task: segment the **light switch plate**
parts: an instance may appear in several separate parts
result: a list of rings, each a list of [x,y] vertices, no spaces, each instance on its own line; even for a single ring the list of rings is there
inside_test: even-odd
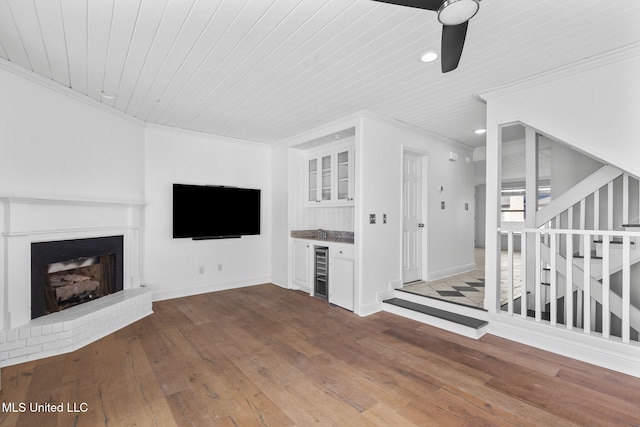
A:
[[[376,222],[376,214],[370,214],[370,219],[369,217],[370,224],[375,224]]]

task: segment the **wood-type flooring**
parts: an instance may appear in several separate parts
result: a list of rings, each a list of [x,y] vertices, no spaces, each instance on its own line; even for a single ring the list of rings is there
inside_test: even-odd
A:
[[[640,379],[632,377],[488,335],[472,340],[384,312],[363,318],[302,293],[267,284],[153,303],[154,314],[73,353],[2,368],[0,426],[297,426],[465,426],[476,425],[585,426],[640,425]]]

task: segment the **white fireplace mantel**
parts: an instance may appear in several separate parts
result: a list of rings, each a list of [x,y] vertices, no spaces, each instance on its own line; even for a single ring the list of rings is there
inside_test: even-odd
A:
[[[38,242],[124,235],[124,275],[123,286],[125,290],[139,287],[143,282],[141,258],[141,232],[142,216],[145,203],[136,201],[96,200],[14,196],[0,196],[0,221],[3,243],[0,248],[0,282],[5,292],[0,292],[0,329],[13,329],[28,324],[31,320],[31,272],[31,243]]]

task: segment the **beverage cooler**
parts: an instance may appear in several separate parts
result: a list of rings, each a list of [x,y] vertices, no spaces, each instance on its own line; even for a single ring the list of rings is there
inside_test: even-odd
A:
[[[314,296],[327,300],[328,298],[328,281],[329,277],[328,270],[328,247],[315,246],[315,254],[314,258],[315,262],[314,287]]]

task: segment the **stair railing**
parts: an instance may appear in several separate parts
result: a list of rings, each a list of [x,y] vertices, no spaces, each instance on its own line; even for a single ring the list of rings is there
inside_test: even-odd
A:
[[[631,303],[631,276],[630,271],[632,251],[638,251],[633,245],[633,240],[640,235],[640,231],[552,229],[498,229],[507,236],[506,257],[503,261],[501,291],[508,295],[499,313],[509,316],[519,315],[525,320],[582,332],[589,335],[598,335],[606,339],[620,340],[624,343],[637,340],[640,327],[640,310]],[[590,244],[594,236],[602,236],[602,255],[603,271],[608,271],[615,252],[622,257],[622,276],[621,285],[613,290],[609,274],[604,274],[601,282],[594,279],[591,273],[593,258]],[[584,262],[582,270],[574,264],[574,236],[582,236],[584,248]],[[526,241],[535,241],[535,265],[526,265]],[[522,263],[517,267],[515,262],[514,235],[520,235]],[[526,283],[527,268],[535,268],[534,284]],[[618,249],[612,250],[612,240],[621,242]],[[544,285],[542,279],[545,272],[549,275],[549,282]],[[559,254],[561,246],[567,257],[549,255]],[[543,260],[545,251],[549,261]]]

